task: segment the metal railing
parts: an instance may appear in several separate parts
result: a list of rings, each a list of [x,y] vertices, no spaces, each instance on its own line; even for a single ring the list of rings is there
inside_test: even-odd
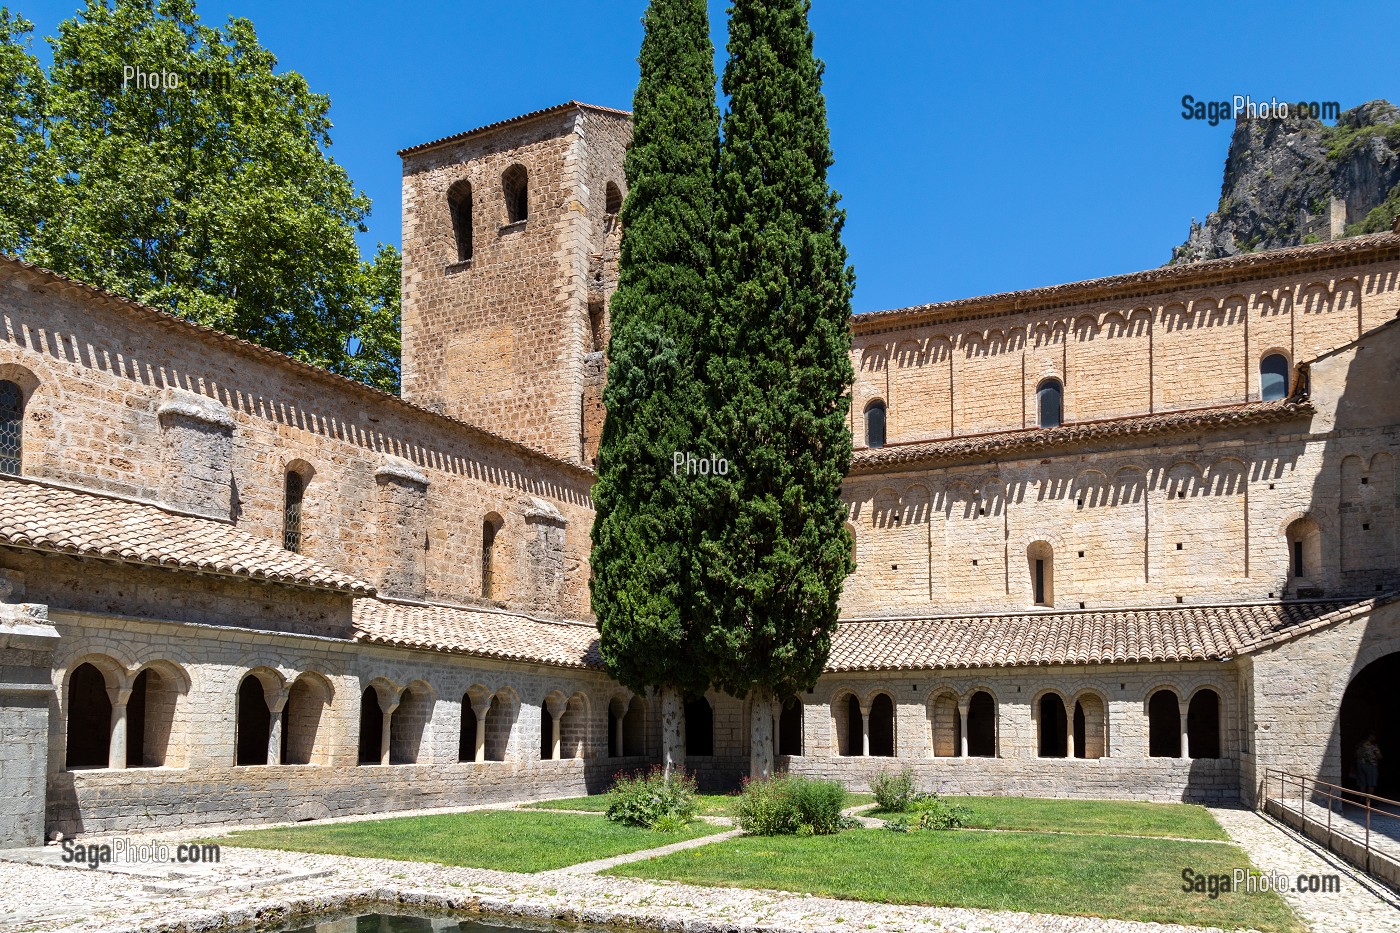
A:
[[[1363,864],[1359,865],[1368,875],[1374,875],[1371,860],[1374,849],[1372,843],[1372,822],[1375,815],[1394,818],[1400,815],[1400,801],[1365,793],[1328,782],[1274,768],[1266,768],[1263,797],[1277,800],[1282,811],[1288,811],[1290,791],[1296,787],[1301,831],[1307,836],[1307,804],[1311,799],[1326,800],[1327,813],[1326,828],[1326,846],[1329,851],[1338,851],[1333,844],[1334,838],[1342,838],[1363,847]],[[1362,839],[1357,839],[1333,826],[1334,805],[1340,816],[1344,816],[1348,805],[1363,809],[1365,817]],[[1277,788],[1277,797],[1272,793]]]

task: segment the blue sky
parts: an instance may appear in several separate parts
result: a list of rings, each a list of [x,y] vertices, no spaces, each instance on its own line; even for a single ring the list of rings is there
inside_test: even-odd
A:
[[[845,239],[857,274],[856,309],[865,311],[1064,282],[1155,267],[1216,204],[1231,125],[1182,120],[1181,98],[1228,99],[1235,93],[1284,100],[1337,100],[1344,109],[1378,96],[1400,102],[1394,51],[1400,28],[1400,3],[1268,3],[1082,4],[1067,12],[1047,3],[961,4],[875,0],[813,0],[812,20],[818,53],[826,62],[826,90],[836,163],[831,178],[849,215]],[[375,202],[363,248],[400,240],[400,163],[395,150],[572,98],[629,109],[637,75],[642,0],[534,0],[404,4],[309,0],[202,0],[199,14],[212,25],[238,14],[254,21],[263,44],[333,101],[333,155]],[[79,6],[77,0],[3,0],[48,35]],[[711,3],[712,25],[722,68],[726,3]]]

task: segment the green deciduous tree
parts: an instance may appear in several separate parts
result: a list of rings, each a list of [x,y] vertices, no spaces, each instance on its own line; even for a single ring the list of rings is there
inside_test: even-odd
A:
[[[593,533],[593,607],[599,622],[602,654],[612,675],[631,688],[657,687],[662,699],[664,759],[668,770],[680,762],[681,694],[705,689],[708,679],[700,661],[694,603],[698,586],[696,559],[698,486],[673,471],[673,454],[692,451],[704,418],[701,389],[696,377],[696,336],[707,313],[707,276],[710,265],[718,123],[713,55],[704,0],[653,0],[646,14],[640,81],[634,98],[633,139],[625,165],[629,188],[623,208],[619,282],[610,304],[611,330],[605,400],[606,416],[599,452]]]
[[[51,194],[54,176],[45,140],[43,120],[47,87],[47,79],[39,62],[30,51],[32,24],[0,7],[0,177],[0,252],[19,253],[28,246],[39,223],[44,205]]]
[[[44,127],[49,165],[36,172],[17,159],[0,165],[6,185],[15,177],[51,181],[36,231],[17,242],[25,259],[386,389],[397,389],[396,349],[386,339],[385,315],[398,305],[383,292],[396,259],[383,249],[368,266],[362,264],[354,236],[363,230],[370,203],[326,152],[330,144],[329,101],[294,71],[277,71],[276,57],[260,45],[251,21],[234,18],[221,30],[200,23],[192,0],[89,0],[77,16],[62,23],[52,44],[53,61],[36,118]],[[2,47],[9,63],[16,43]]]
[[[715,237],[716,305],[704,350],[712,409],[707,445],[725,452],[731,472],[716,481],[701,552],[706,578],[706,666],[716,687],[752,698],[751,769],[756,777],[772,771],[773,703],[815,684],[828,655],[843,582],[853,567],[840,487],[851,458],[848,391],[853,382],[849,319],[854,278],[840,237],[844,216],[826,178],[832,159],[821,84],[822,64],[814,57],[807,0],[736,0],[730,11],[729,58],[722,81],[731,102],[723,124]]]

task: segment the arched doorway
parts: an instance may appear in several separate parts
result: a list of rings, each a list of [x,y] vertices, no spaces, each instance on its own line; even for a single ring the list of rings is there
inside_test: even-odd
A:
[[[1355,789],[1359,788],[1356,771],[1358,747],[1373,734],[1381,755],[1375,794],[1393,799],[1400,797],[1400,717],[1396,717],[1395,711],[1400,700],[1400,651],[1378,659],[1365,667],[1352,679],[1343,696],[1339,715],[1342,785]]]

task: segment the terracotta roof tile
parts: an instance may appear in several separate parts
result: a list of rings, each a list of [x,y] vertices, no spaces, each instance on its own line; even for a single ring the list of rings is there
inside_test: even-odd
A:
[[[602,668],[597,627],[583,622],[545,620],[505,611],[365,599],[356,601],[354,612],[355,640],[370,643],[575,668]]]
[[[172,513],[154,505],[14,478],[0,478],[0,544],[71,555],[182,570],[250,578],[261,581],[362,594],[373,594],[374,587],[316,560],[282,548],[277,544],[217,521]]]
[[[1034,309],[1163,291],[1192,285],[1277,274],[1283,266],[1302,266],[1318,262],[1333,263],[1393,260],[1400,249],[1400,238],[1393,232],[1351,237],[1321,243],[1274,249],[1203,261],[1162,266],[1152,269],[1068,283],[858,314],[851,319],[856,334],[884,331],[891,328],[924,325],[943,318],[961,318],[971,315],[1027,312]]]
[[[849,620],[838,625],[826,669],[831,672],[985,668],[1018,666],[1226,660],[1350,618],[1397,598],[1394,594],[1377,599],[1297,601],[1270,603],[898,619]]]
[[[631,112],[599,105],[587,104],[573,99],[564,103],[526,113],[437,139],[398,150],[398,156],[403,156],[460,140],[472,135],[504,126],[529,120],[538,117],[571,109],[581,109],[621,116],[631,116]]]
[[[1285,399],[1088,422],[1068,423],[1056,427],[1002,432],[890,445],[882,448],[857,451],[852,458],[851,474],[879,472],[897,466],[955,461],[1019,454],[1063,445],[1115,438],[1187,432],[1198,430],[1275,423],[1312,414],[1314,409],[1307,400]]]

